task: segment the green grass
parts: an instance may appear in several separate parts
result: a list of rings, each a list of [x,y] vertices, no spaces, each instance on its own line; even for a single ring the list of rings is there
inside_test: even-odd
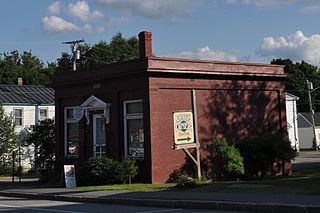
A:
[[[265,178],[259,179],[236,181],[220,181],[212,183],[200,183],[193,187],[185,188],[179,188],[175,187],[175,184],[132,184],[96,186],[84,187],[79,187],[79,189],[84,190],[120,190],[142,192],[152,192],[172,190],[172,191],[193,192],[212,192],[235,193],[269,194],[280,194],[303,195],[320,195],[320,171],[306,171],[302,172],[297,172],[290,176],[272,177]]]
[[[218,182],[207,184],[201,184],[195,187],[190,189],[186,189],[185,191],[198,192],[218,192],[229,193],[227,192],[236,193],[242,193],[265,194],[280,194],[303,195],[320,195],[320,171],[307,171],[298,173],[296,173],[291,176],[287,177],[282,176],[280,177],[272,177],[260,179],[242,181],[226,182]]]
[[[97,186],[93,186],[79,187],[80,189],[87,190],[121,190],[130,191],[149,192],[163,191],[172,190],[175,186],[175,184],[121,184],[117,185],[109,185]]]

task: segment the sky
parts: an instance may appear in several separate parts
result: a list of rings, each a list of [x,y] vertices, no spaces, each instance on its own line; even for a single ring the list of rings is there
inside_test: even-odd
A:
[[[110,41],[113,35],[120,31],[125,37],[137,36],[140,31],[152,31],[153,51],[154,56],[187,58],[209,60],[260,63],[268,63],[275,58],[289,58],[295,61],[304,60],[319,67],[320,59],[320,0],[77,0],[54,1],[46,0],[0,0],[0,26],[2,27],[0,35],[0,53],[6,53],[15,50],[22,51],[30,51],[45,63],[54,62],[60,57],[62,52],[71,52],[70,47],[62,42],[83,39],[91,45],[100,41]]]

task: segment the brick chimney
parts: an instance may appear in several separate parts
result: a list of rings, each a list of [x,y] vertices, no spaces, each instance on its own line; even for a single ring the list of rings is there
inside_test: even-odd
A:
[[[17,82],[18,86],[23,86],[23,78],[22,77],[18,77]]]
[[[144,32],[140,32],[138,36],[139,36],[139,48],[140,58],[149,57],[153,56],[152,55],[152,34],[151,32],[143,31]]]

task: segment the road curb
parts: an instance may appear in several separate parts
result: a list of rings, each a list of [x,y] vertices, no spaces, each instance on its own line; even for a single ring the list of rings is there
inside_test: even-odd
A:
[[[104,197],[76,196],[69,195],[48,194],[28,193],[6,192],[0,192],[0,196],[18,197],[23,198],[43,199],[64,201],[81,202],[108,204],[128,205],[143,206],[153,206],[171,208],[201,209],[206,210],[240,211],[256,212],[279,213],[320,213],[320,205],[305,205],[289,204],[267,203],[234,202],[230,201],[206,201],[184,200],[177,200],[155,199],[147,198],[149,199],[139,198],[126,198]]]

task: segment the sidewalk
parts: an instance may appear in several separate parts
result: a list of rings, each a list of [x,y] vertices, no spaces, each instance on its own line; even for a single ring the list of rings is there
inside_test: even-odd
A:
[[[255,195],[245,194],[223,193],[202,193],[180,192],[169,191],[157,192],[141,192],[119,191],[85,191],[77,188],[71,189],[52,187],[35,183],[21,183],[19,184],[4,184],[0,185],[0,196],[12,196],[29,198],[57,200],[81,202],[90,202],[116,204],[127,205],[132,205],[153,206],[175,208],[203,209],[218,210],[241,211],[261,212],[298,213],[320,212],[320,196],[307,196],[275,195]]]

